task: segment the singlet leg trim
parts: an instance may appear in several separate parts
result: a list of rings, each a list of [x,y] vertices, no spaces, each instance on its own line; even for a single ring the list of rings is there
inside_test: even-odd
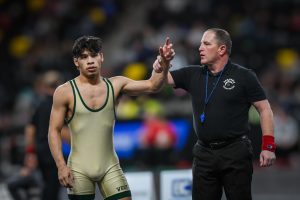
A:
[[[95,194],[83,195],[75,195],[69,194],[68,196],[70,200],[94,200],[95,196]]]
[[[131,191],[125,191],[120,193],[119,193],[106,198],[103,200],[118,200],[122,198],[129,197],[131,197]]]

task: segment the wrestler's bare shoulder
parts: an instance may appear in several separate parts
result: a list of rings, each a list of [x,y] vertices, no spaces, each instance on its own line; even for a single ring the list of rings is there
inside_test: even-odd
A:
[[[67,82],[57,87],[54,94],[54,99],[59,99],[65,101],[67,101],[73,98],[73,94],[72,87],[69,82]]]
[[[119,87],[121,88],[131,79],[126,78],[128,77],[120,76],[113,76],[115,77],[110,77],[109,79],[115,87]]]
[[[110,77],[109,80],[112,84],[115,92],[115,95],[117,98],[122,89],[128,81],[129,79],[123,76],[113,76],[115,77]]]

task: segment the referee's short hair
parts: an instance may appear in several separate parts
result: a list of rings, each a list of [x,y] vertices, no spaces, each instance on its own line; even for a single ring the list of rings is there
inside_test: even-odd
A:
[[[226,30],[218,28],[211,28],[206,31],[211,31],[215,33],[215,37],[216,39],[219,43],[220,44],[224,44],[226,47],[228,55],[232,54],[231,53],[232,45],[232,41],[230,35]]]

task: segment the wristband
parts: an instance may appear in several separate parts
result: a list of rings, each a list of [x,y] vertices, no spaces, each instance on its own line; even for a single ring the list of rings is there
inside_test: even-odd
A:
[[[30,145],[26,147],[25,150],[26,153],[35,153],[35,147],[32,145]]]
[[[274,136],[268,135],[263,135],[262,142],[262,150],[267,150],[273,152],[275,152],[276,148],[276,145],[274,140]]]

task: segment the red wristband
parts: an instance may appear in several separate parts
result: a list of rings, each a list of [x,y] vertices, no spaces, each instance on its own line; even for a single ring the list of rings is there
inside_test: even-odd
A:
[[[274,140],[274,136],[268,135],[263,135],[262,142],[262,150],[267,150],[273,152],[275,152],[276,148],[276,145]]]
[[[27,146],[25,150],[26,153],[35,153],[35,147],[32,145],[28,146]]]

